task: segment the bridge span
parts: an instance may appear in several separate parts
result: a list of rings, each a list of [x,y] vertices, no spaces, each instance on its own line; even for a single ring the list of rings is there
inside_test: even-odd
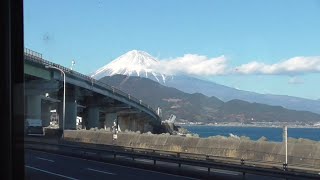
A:
[[[115,88],[90,77],[42,58],[42,54],[36,52],[29,49],[25,49],[24,58],[25,88],[25,111],[26,119],[41,119],[44,127],[49,126],[52,116],[52,112],[57,112],[59,119],[59,129],[63,126],[62,118],[63,114],[63,77],[61,72],[56,69],[45,67],[49,66],[61,69],[65,74],[66,87],[65,104],[65,120],[64,129],[79,129],[102,128],[111,127],[115,121],[122,131],[126,130],[145,132],[149,131],[154,132],[157,127],[161,125],[161,119],[154,108],[151,107],[140,100]]]

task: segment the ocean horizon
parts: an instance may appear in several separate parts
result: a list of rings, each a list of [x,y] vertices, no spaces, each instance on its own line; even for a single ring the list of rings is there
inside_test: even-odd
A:
[[[248,137],[252,140],[257,140],[262,137],[266,137],[270,141],[278,142],[282,142],[283,138],[283,128],[279,127],[252,127],[230,126],[215,126],[195,125],[179,125],[192,133],[198,134],[199,137],[206,138],[212,136],[227,136],[225,137],[236,136],[240,137],[243,136]],[[308,139],[316,141],[320,141],[320,128],[292,128],[288,127],[288,137],[293,138],[300,139],[298,138]]]

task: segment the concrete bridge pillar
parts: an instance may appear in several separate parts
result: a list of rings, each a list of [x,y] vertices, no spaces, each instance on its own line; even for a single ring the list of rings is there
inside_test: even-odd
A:
[[[153,132],[153,127],[150,123],[148,119],[145,118],[147,117],[142,117],[138,115],[126,114],[120,114],[122,115],[118,115],[118,122],[121,130],[124,131],[127,129],[127,130],[134,131],[140,131],[141,133],[148,132],[148,131]]]
[[[65,116],[65,129],[76,129],[76,125],[77,111],[77,107],[76,98],[73,96],[67,96],[66,99]]]
[[[81,118],[82,117],[81,129],[86,129],[87,128],[87,124],[88,118],[87,108],[85,109],[81,112],[78,112],[78,114]]]
[[[144,121],[140,119],[140,120],[137,118],[135,118],[135,122],[137,130],[138,130],[143,133],[144,131],[144,124],[145,122]]]
[[[149,132],[147,131],[153,132],[153,126],[148,122],[150,121],[145,120],[144,125],[143,129],[144,127],[144,132]]]
[[[117,117],[117,114],[115,113],[106,113],[105,116],[105,123],[106,127],[110,127],[111,128],[113,126],[113,122],[116,121]]]
[[[129,126],[130,130],[133,131],[140,131],[137,125],[138,124],[136,119],[131,117],[130,119]]]
[[[30,96],[27,96],[27,109],[26,118],[37,119],[41,119],[41,97],[38,95],[34,95]]]
[[[58,103],[57,114],[58,112],[58,116],[59,120],[58,118],[59,129],[62,130],[63,122],[63,102],[62,101]]]
[[[130,130],[131,130],[130,127],[130,116],[129,116],[122,115],[118,117],[118,123],[120,127],[121,131]]]
[[[73,86],[69,85],[66,85],[66,89],[65,116],[65,120],[64,125],[65,123],[64,129],[76,129],[76,120],[78,112],[77,111],[77,104],[76,99],[77,95],[76,90]],[[59,122],[59,128],[62,129],[63,125],[63,88],[60,88],[59,92],[58,93],[58,99],[62,100],[61,101],[58,106]]]
[[[42,105],[41,111],[42,109],[41,115],[42,123],[43,127],[46,127],[50,125],[50,120],[51,112],[50,114],[51,107],[49,103],[47,102],[43,102]]]
[[[144,121],[142,121],[135,116],[131,116],[133,117],[130,117],[129,126],[130,130],[133,131],[137,131],[144,132],[144,128],[143,130],[144,124],[143,125]]]
[[[96,128],[94,127],[101,128],[100,126],[99,117],[99,107],[91,106],[93,107],[88,107],[88,120],[87,118],[88,123],[88,127],[89,129],[92,128]]]
[[[139,115],[139,114],[132,116],[130,120],[130,129],[133,131],[139,131],[143,133],[148,131],[153,132],[153,127],[150,123],[150,122],[147,117]]]

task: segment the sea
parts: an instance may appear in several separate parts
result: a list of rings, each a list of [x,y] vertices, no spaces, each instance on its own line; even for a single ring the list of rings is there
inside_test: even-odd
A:
[[[228,136],[244,136],[248,137],[252,140],[257,140],[263,136],[267,138],[269,142],[270,141],[278,142],[282,142],[283,138],[283,128],[269,127],[244,127],[234,126],[236,127],[228,126],[210,126],[198,125],[194,126],[188,125],[187,126],[183,125],[182,127],[193,133],[197,134],[201,137],[217,136],[218,135],[230,137]],[[288,128],[288,137],[296,138],[297,139],[301,138],[308,139],[316,141],[320,141],[320,128]]]

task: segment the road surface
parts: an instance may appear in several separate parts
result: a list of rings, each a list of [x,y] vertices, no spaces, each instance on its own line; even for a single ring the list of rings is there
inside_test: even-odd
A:
[[[62,179],[77,180],[107,179],[126,180],[134,180],[139,179],[143,180],[147,179],[158,180],[186,180],[197,179],[178,175],[169,174],[137,168],[107,163],[88,160],[44,152],[31,150],[25,150],[25,179],[40,180]],[[220,170],[211,169],[211,178],[218,179],[242,179],[242,173]],[[196,167],[183,165],[182,168],[186,170],[193,170],[205,174],[207,169]],[[266,179],[278,179],[274,178],[246,174],[246,179],[257,179],[261,180]],[[173,163],[157,162],[158,166],[164,166],[178,169],[176,164]],[[136,159],[135,161],[149,165],[152,165],[153,162],[148,160],[142,160]]]

